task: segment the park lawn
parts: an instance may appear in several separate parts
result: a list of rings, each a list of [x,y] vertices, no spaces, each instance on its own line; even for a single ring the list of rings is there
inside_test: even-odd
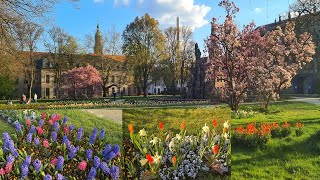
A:
[[[0,138],[2,141],[2,134],[5,132],[9,132],[7,133],[11,134],[15,133],[15,128],[10,125],[10,124],[6,122],[2,119],[0,119]]]
[[[122,128],[121,124],[113,122],[113,121],[106,119],[98,117],[90,113],[82,111],[81,109],[62,109],[56,110],[58,109],[54,110],[37,110],[36,113],[38,114],[42,112],[46,112],[46,113],[51,115],[52,113],[61,114],[63,118],[64,116],[68,117],[68,125],[73,124],[76,128],[83,127],[84,131],[86,135],[90,136],[94,127],[98,128],[99,130],[104,129],[105,131],[105,136],[107,140],[108,143],[121,145],[122,143]]]
[[[232,170],[231,175],[232,179],[317,179],[320,175],[320,122],[320,106],[306,103],[292,102],[285,102],[281,103],[276,103],[270,106],[270,112],[266,114],[262,113],[257,114],[253,117],[245,119],[232,119],[232,127],[234,128],[240,125],[244,125],[250,122],[282,122],[286,120],[292,125],[291,134],[286,138],[271,138],[266,149],[252,149],[244,147],[232,146]],[[295,136],[295,122],[302,122],[305,126],[305,134],[299,137]],[[259,107],[252,105],[245,105],[241,109],[251,109],[255,110]]]

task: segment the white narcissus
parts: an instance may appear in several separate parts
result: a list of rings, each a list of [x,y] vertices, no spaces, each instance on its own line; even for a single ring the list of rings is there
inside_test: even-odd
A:
[[[146,136],[147,134],[144,128],[143,129],[139,131],[139,135],[142,136]]]
[[[205,123],[205,126],[202,127],[203,133],[208,133],[210,129],[209,128]]]
[[[150,143],[153,143],[151,144],[155,145],[161,140],[159,138],[155,137],[154,136],[153,140],[150,141]]]
[[[154,162],[155,164],[159,164],[161,161],[162,156],[159,156],[157,151],[156,154],[153,158],[154,158]]]
[[[144,166],[148,161],[148,160],[144,158],[140,160],[141,167],[142,166]]]

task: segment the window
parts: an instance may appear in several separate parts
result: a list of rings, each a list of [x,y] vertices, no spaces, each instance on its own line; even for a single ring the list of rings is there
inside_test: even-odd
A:
[[[50,75],[46,75],[45,81],[47,82],[45,83],[50,83]]]
[[[50,88],[46,88],[45,91],[46,97],[48,97],[49,99],[50,95]]]

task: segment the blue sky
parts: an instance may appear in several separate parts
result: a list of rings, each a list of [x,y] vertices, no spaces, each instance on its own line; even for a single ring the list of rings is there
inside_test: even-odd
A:
[[[161,30],[175,24],[177,15],[180,19],[181,25],[191,26],[194,30],[193,37],[194,41],[197,42],[203,51],[204,39],[210,34],[210,20],[214,17],[223,19],[224,13],[223,9],[217,5],[220,0],[80,0],[76,7],[68,2],[59,3],[53,13],[55,21],[53,23],[65,30],[65,31],[81,40],[84,39],[85,34],[94,33],[98,22],[103,32],[105,32],[114,25],[121,35],[127,24],[133,21],[136,16],[141,16],[147,13],[159,20]],[[250,23],[253,20],[258,26],[273,22],[276,17],[278,21],[279,14],[284,14],[288,9],[288,5],[296,0],[233,0],[240,9],[236,21],[239,26]]]

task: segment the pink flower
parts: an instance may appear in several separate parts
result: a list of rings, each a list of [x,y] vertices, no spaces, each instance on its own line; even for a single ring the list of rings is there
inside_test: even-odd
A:
[[[57,158],[53,159],[52,158],[51,163],[52,165],[56,166],[57,162]]]
[[[27,126],[29,126],[30,128],[31,123],[30,119],[27,119],[26,122]]]
[[[61,117],[60,113],[59,115],[58,113],[55,117],[55,121],[59,121]]]
[[[85,160],[83,160],[78,166],[79,169],[83,171],[85,171],[87,164]]]
[[[39,135],[41,135],[45,132],[43,130],[39,125],[36,129]]]
[[[41,115],[41,118],[44,118],[42,119],[46,118],[46,113],[43,112]]]
[[[64,126],[63,131],[66,135],[67,134],[69,133],[69,130],[68,126]]]
[[[46,149],[47,148],[49,147],[49,143],[47,139],[44,139],[43,141],[43,145]]]
[[[5,173],[5,171],[2,167],[0,170],[0,175],[4,175]]]
[[[54,122],[53,119],[50,119],[49,122],[50,125],[53,125]]]
[[[7,163],[7,164],[5,168],[5,173],[10,173],[12,169],[12,163]]]

